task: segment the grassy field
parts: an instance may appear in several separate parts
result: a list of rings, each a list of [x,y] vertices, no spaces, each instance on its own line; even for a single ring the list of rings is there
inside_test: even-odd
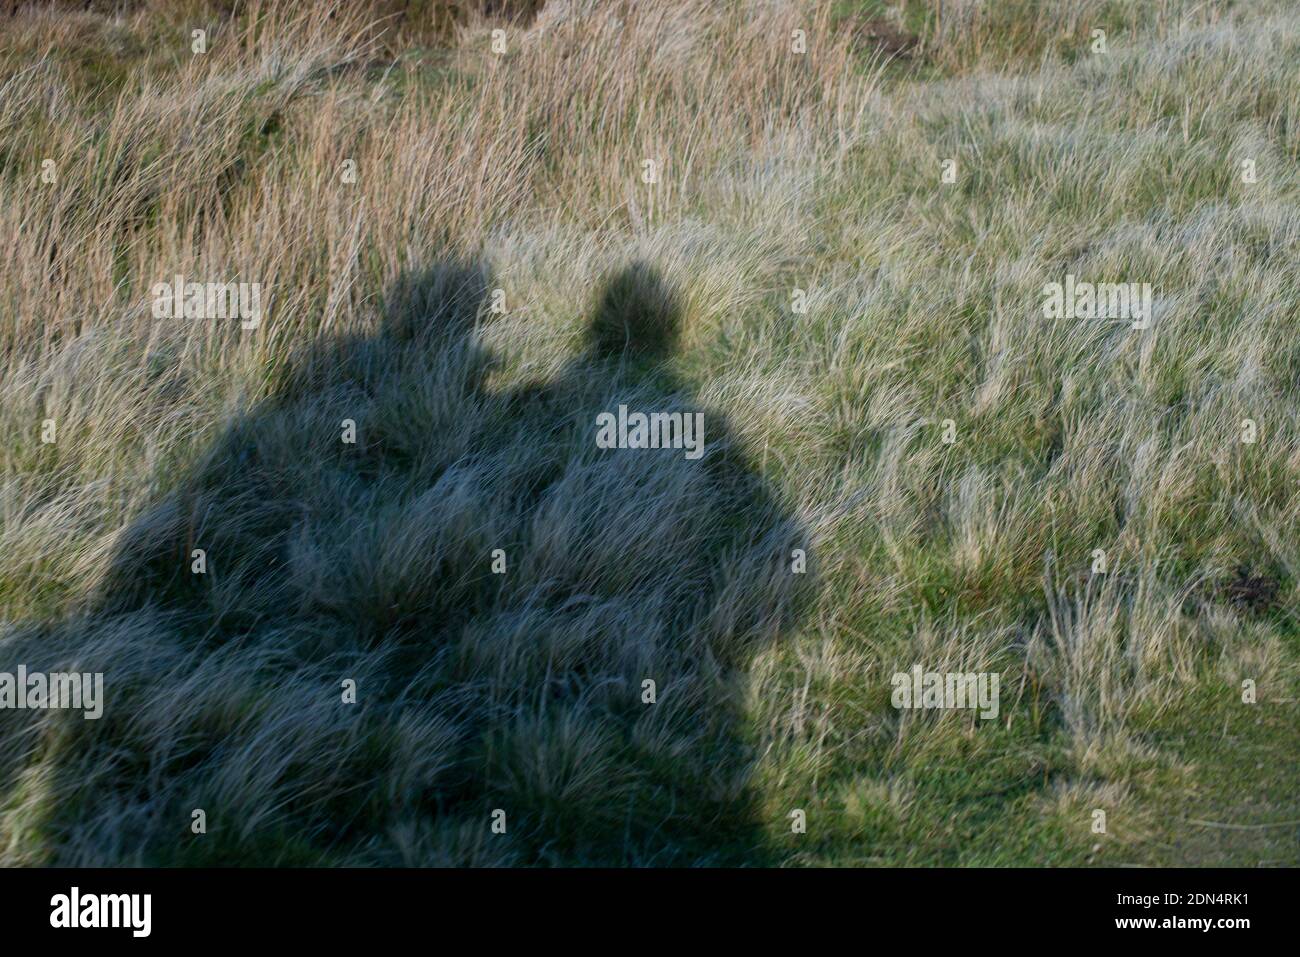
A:
[[[1300,6],[1281,0],[834,0],[550,0],[522,12],[428,4],[150,3],[51,6],[0,20],[0,460],[0,669],[104,674],[104,714],[0,708],[0,863],[27,865],[1297,865],[1300,857]],[[891,677],[913,669],[998,676],[999,714],[896,708]],[[1150,321],[1046,317],[1044,288],[1067,280],[1151,284]],[[599,447],[596,422],[617,408],[703,416],[703,451]],[[260,319],[157,317],[156,286],[174,279],[259,286]]]

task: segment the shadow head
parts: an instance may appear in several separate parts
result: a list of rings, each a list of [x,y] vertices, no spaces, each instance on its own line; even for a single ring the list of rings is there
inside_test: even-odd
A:
[[[433,263],[421,269],[402,274],[388,290],[382,334],[392,340],[430,345],[454,343],[476,334],[480,311],[488,297],[491,278],[486,263],[452,259]]]
[[[673,286],[652,266],[639,261],[621,270],[608,281],[594,310],[587,332],[587,349],[599,360],[624,357],[651,360],[667,359],[676,351],[679,343],[682,311],[680,298]]]

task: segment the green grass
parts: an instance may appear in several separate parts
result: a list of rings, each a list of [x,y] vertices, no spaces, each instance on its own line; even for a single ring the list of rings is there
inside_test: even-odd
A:
[[[0,666],[105,672],[105,716],[0,710],[0,861],[19,864],[1013,866],[1296,864],[1300,387],[1300,191],[1296,11],[1279,3],[1098,2],[718,4],[700,2],[569,12],[559,3],[507,28],[508,54],[490,53],[492,21],[470,16],[433,47],[414,17],[378,39],[362,11],[333,21],[271,3],[252,26],[217,9],[148,6],[115,20],[96,13],[24,14],[0,40],[0,225],[18,240],[0,290]],[[148,290],[174,276],[262,282],[269,313],[256,331],[226,320],[154,320]],[[1072,274],[1154,285],[1153,325],[1043,319],[1043,286]],[[1000,715],[896,710],[889,676],[915,665],[1001,676]],[[705,413],[707,454],[596,448],[595,415],[617,408]],[[188,55],[191,22],[211,22],[209,54]],[[646,157],[662,164],[653,189],[639,178]],[[1107,53],[1090,52],[1092,28],[1107,30]]]

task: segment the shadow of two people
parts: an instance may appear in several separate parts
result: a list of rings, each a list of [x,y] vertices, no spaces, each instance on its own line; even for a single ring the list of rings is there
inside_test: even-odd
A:
[[[323,338],[290,363],[271,395],[240,418],[155,507],[123,533],[96,614],[127,614],[148,607],[178,615],[186,641],[202,654],[220,648],[273,648],[280,666],[356,675],[365,707],[347,718],[380,727],[415,716],[444,726],[435,767],[393,805],[359,796],[283,812],[281,826],[308,835],[327,860],[386,860],[390,833],[426,835],[399,853],[405,863],[728,864],[763,862],[769,829],[751,788],[755,754],[741,716],[742,675],[754,655],[791,625],[799,594],[791,550],[806,547],[800,528],[752,465],[721,411],[703,405],[675,369],[682,318],[681,298],[654,268],[638,262],[612,276],[594,302],[581,352],[554,378],[513,389],[488,388],[495,362],[481,344],[491,277],[479,264],[442,263],[397,281],[386,296],[383,323],[374,334]],[[696,461],[674,448],[598,448],[596,417],[619,406],[704,415],[704,454]],[[349,769],[376,790],[407,770],[391,755]],[[491,849],[464,834],[489,835],[489,811],[500,808],[510,823]],[[222,847],[242,863],[265,863],[252,840]],[[145,857],[170,859],[160,835],[142,834]],[[218,758],[187,769],[201,791],[204,774],[221,775]],[[179,732],[201,738],[212,730],[195,718]],[[208,567],[194,575],[193,557],[201,544]],[[341,423],[352,426],[357,442],[339,441]]]

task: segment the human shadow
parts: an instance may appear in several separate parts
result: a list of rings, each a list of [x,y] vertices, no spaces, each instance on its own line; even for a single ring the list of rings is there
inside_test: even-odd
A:
[[[62,627],[64,647],[97,649],[108,691],[103,721],[65,724],[47,827],[55,862],[129,860],[159,864],[453,864],[724,865],[769,863],[767,834],[784,827],[755,801],[755,746],[743,718],[743,676],[753,658],[792,626],[808,586],[791,561],[807,536],[750,460],[722,411],[704,405],[678,368],[682,305],[677,291],[651,266],[637,262],[612,275],[590,307],[581,349],[556,376],[509,389],[492,386],[502,367],[483,345],[492,277],[481,263],[448,262],[405,276],[388,291],[378,329],[322,338],[274,372],[268,396],[226,429],[158,501],[126,529],[82,616]],[[205,809],[206,834],[186,830],[197,807]],[[94,780],[93,801],[76,780]]]

